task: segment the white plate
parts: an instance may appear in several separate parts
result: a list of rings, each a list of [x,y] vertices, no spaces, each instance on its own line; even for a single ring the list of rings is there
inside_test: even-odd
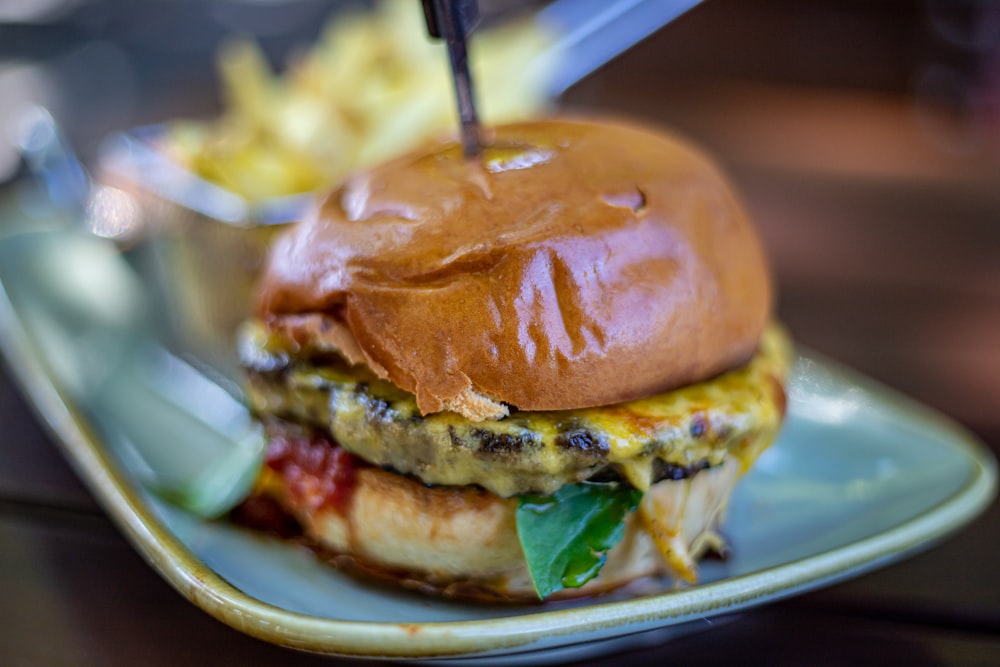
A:
[[[986,507],[995,492],[996,472],[992,455],[959,427],[931,411],[861,377],[810,357],[800,358],[791,380],[788,420],[779,439],[741,483],[734,496],[725,531],[733,550],[728,561],[704,563],[702,584],[682,590],[633,589],[607,597],[567,603],[526,606],[469,606],[363,585],[317,562],[309,552],[215,521],[204,521],[159,499],[138,484],[149,472],[93,426],[52,369],[73,353],[45,348],[50,333],[38,329],[60,324],[23,315],[40,298],[34,279],[8,261],[0,266],[0,319],[0,345],[24,390],[57,437],[67,457],[112,518],[161,575],[198,606],[238,630],[275,643],[339,655],[503,661],[569,660],[670,637],[706,625],[701,619],[754,606],[844,579],[901,558],[960,528]],[[158,404],[145,405],[143,419],[163,421]],[[79,336],[80,355],[93,355],[93,349]],[[3,239],[7,246],[24,240]]]

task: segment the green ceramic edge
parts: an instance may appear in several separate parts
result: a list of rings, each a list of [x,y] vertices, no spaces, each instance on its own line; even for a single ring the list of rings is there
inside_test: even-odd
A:
[[[289,612],[246,595],[214,573],[171,534],[152,512],[129,477],[107,453],[83,416],[55,385],[42,360],[35,355],[0,280],[0,350],[19,385],[54,436],[63,453],[92,494],[134,547],[172,586],[201,609],[239,631],[276,644],[335,655],[391,658],[472,657],[479,653],[529,649],[538,641],[563,636],[569,644],[573,635],[586,633],[586,639],[617,636],[732,611],[806,591],[879,567],[961,528],[984,510],[996,493],[997,464],[983,444],[945,417],[860,377],[850,378],[882,402],[933,427],[971,463],[972,473],[965,485],[940,504],[891,529],[834,550],[753,573],[683,590],[637,599],[488,620],[423,623],[391,623],[343,621]],[[838,369],[831,372],[842,377],[851,374]]]

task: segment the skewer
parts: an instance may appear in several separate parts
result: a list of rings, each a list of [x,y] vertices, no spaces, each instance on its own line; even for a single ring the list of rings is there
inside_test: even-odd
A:
[[[460,120],[463,152],[468,159],[479,155],[481,146],[480,129],[475,104],[474,88],[468,65],[467,40],[468,35],[475,27],[479,20],[478,0],[422,0],[423,7],[429,33],[432,38],[444,38],[448,51]]]

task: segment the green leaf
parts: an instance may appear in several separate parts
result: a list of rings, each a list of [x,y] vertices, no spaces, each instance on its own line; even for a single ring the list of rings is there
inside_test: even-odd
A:
[[[584,482],[580,484],[566,485],[550,496],[525,495],[520,497],[517,512],[518,533],[536,591],[542,600],[561,588],[578,588],[597,575],[604,563],[607,551],[621,540],[624,529],[623,520],[628,513],[634,511],[642,497],[641,492],[623,484],[613,483],[601,484]]]

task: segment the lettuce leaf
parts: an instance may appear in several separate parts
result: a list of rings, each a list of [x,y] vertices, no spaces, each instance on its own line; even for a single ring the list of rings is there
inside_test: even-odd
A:
[[[623,483],[585,483],[566,485],[550,496],[525,495],[520,497],[517,512],[517,530],[535,589],[542,600],[562,588],[577,588],[596,576],[605,562],[607,551],[621,540],[624,530],[623,520],[628,513],[634,511],[642,497],[643,493]]]

